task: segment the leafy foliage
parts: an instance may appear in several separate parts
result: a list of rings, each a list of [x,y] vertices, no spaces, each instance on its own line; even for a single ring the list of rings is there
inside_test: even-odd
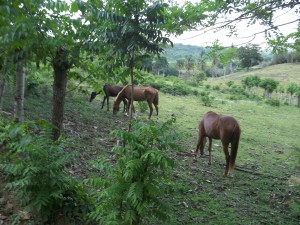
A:
[[[260,51],[260,47],[257,45],[248,45],[244,47],[240,47],[238,50],[238,56],[240,59],[242,68],[247,68],[248,71],[250,67],[251,67],[259,64],[263,59],[259,51]]]
[[[212,105],[214,99],[214,97],[210,95],[210,92],[202,92],[200,93],[201,97],[201,101],[202,101],[204,106],[208,106],[208,107],[212,106]]]
[[[7,176],[8,180],[6,188],[15,192],[19,200],[21,205],[31,212],[42,222],[48,220],[56,220],[57,211],[65,215],[73,216],[88,208],[87,196],[80,183],[68,175],[65,169],[70,163],[74,155],[66,153],[63,149],[63,142],[52,142],[51,137],[50,126],[46,123],[42,121],[35,122],[29,122],[22,125],[9,124],[2,130],[0,138],[1,143],[1,148],[6,150],[2,154],[2,158],[0,166],[1,171]]]
[[[260,81],[261,83],[261,78],[258,76],[248,76],[246,77],[242,80],[242,84],[250,90],[254,87],[259,87]]]
[[[280,100],[276,98],[268,98],[266,101],[266,103],[272,106],[280,106]]]
[[[271,95],[276,89],[279,84],[279,82],[271,78],[264,78],[266,79],[262,79],[259,85],[260,87],[264,89],[267,94],[267,97],[270,97],[270,93]]]
[[[104,164],[104,162],[100,162],[100,166],[104,172],[108,173],[109,178],[105,183],[103,180],[95,178],[87,180],[98,190],[100,187],[100,192],[96,191],[94,195],[96,199],[96,209],[89,214],[90,219],[105,224],[141,224],[153,215],[162,220],[168,219],[168,214],[167,207],[161,199],[170,186],[169,171],[174,166],[174,162],[170,157],[166,155],[165,151],[170,150],[174,151],[179,148],[177,144],[179,135],[175,133],[172,127],[176,119],[171,119],[162,124],[151,121],[147,124],[140,121],[132,121],[132,132],[117,130],[113,131],[112,135],[123,142],[125,146],[118,146],[114,147],[117,162],[115,168]]]

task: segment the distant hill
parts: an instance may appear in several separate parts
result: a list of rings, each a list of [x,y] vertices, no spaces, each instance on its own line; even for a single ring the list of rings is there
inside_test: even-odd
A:
[[[178,44],[174,43],[174,47],[167,47],[165,50],[165,54],[164,52],[163,56],[166,57],[169,63],[176,63],[176,60],[183,59],[185,59],[186,56],[191,55],[195,58],[196,60],[199,55],[199,54],[204,47],[189,45]]]
[[[283,64],[279,64],[251,70],[248,72],[242,71],[244,72],[239,72],[224,76],[216,78],[210,78],[205,82],[212,85],[220,84],[224,84],[228,81],[233,80],[236,84],[240,84],[242,79],[243,79],[248,76],[251,76],[256,75],[262,78],[272,78],[280,82],[281,85],[285,86],[291,82],[296,82],[299,86],[300,84],[300,63],[287,63]]]
[[[176,63],[177,60],[181,59],[185,59],[186,56],[191,55],[192,55],[195,60],[199,57],[199,53],[203,50],[205,50],[205,47],[190,45],[179,44],[174,43],[174,47],[173,48],[169,46],[165,48],[165,52],[161,55],[167,58],[168,62],[172,64],[175,63]],[[272,55],[271,52],[268,52],[266,51],[261,53],[262,57],[263,57],[264,61],[269,61],[272,59]]]

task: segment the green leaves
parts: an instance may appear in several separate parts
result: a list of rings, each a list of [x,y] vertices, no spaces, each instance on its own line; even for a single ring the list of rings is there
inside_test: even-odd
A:
[[[163,203],[157,200],[160,196],[162,197],[166,190],[165,188],[170,185],[166,181],[174,165],[174,161],[166,154],[166,151],[175,151],[180,147],[176,144],[181,136],[172,129],[176,119],[171,119],[161,124],[153,121],[146,123],[138,120],[132,122],[132,131],[130,132],[117,130],[112,132],[112,135],[126,143],[126,146],[116,146],[114,149],[117,161],[114,169],[108,173],[108,182],[100,193],[94,193],[97,200],[96,209],[90,214],[90,218],[96,221],[108,224],[112,223],[129,224],[141,223],[151,216],[156,216],[161,219],[166,219],[167,210]],[[98,183],[99,182],[89,182],[89,184]],[[100,186],[95,187],[99,191]]]
[[[87,197],[80,183],[76,181],[67,174],[65,169],[75,155],[66,153],[59,143],[51,141],[50,130],[51,126],[41,121],[37,121],[36,123],[32,122],[7,126],[1,133],[0,139],[1,148],[5,149],[6,154],[0,164],[0,170],[10,178],[6,188],[15,191],[16,195],[22,206],[42,220],[53,217],[59,210],[73,214],[77,212],[76,208],[82,204],[87,204]]]

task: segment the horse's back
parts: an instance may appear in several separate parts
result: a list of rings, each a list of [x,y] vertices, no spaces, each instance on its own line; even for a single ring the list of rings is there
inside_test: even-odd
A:
[[[203,132],[205,132],[205,135],[211,138],[216,139],[224,139],[228,140],[231,139],[232,134],[235,129],[239,131],[240,133],[240,129],[238,121],[233,117],[224,115],[222,115],[209,111],[204,116],[199,126],[202,126]]]
[[[158,90],[152,87],[144,86],[134,86],[134,100],[137,101],[143,101],[147,99],[150,99],[158,93]],[[126,85],[128,86],[124,87],[124,90],[126,98],[130,99],[131,97],[132,86],[130,85]]]
[[[105,91],[106,95],[114,97],[116,97],[118,94],[123,88],[122,86],[112,85],[105,84],[103,87],[104,91]]]
[[[206,136],[215,139],[220,139],[219,129],[217,128],[218,126],[218,114],[217,114],[213,112],[209,112],[205,114],[201,122],[200,123],[199,127],[205,135]]]

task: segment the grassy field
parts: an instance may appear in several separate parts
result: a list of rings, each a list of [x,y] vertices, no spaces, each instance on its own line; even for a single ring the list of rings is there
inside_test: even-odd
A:
[[[300,85],[300,64],[292,63],[287,63],[285,64],[279,64],[266,67],[262,68],[251,69],[249,72],[239,72],[221,77],[212,79],[210,79],[206,82],[207,84],[216,85],[224,84],[229,81],[232,80],[236,83],[234,84],[240,84],[242,79],[243,79],[248,76],[252,76],[257,75],[263,78],[271,78],[275,79],[279,81],[281,85],[286,86],[291,82],[295,82]]]
[[[246,100],[230,101],[227,96],[217,91],[211,91],[216,98],[211,108],[203,106],[199,96],[173,96],[161,93],[159,106],[160,114],[157,119],[154,115],[153,119],[163,122],[172,116],[176,116],[176,127],[177,131],[184,134],[184,138],[179,141],[181,148],[180,152],[170,151],[168,152],[176,162],[172,177],[174,184],[174,190],[162,199],[170,206],[171,221],[165,224],[292,224],[299,224],[300,218],[300,171],[300,141],[299,137],[300,125],[300,117],[299,108],[292,106],[273,107],[257,101]],[[126,129],[128,125],[128,118],[121,113],[113,116],[111,111],[100,110],[102,97],[98,96],[92,104],[88,102],[88,96],[71,92],[67,96],[64,125],[64,134],[67,138],[68,150],[79,152],[78,162],[69,171],[72,175],[83,179],[89,176],[91,169],[88,163],[99,155],[114,158],[112,147],[116,144],[116,140],[112,139],[108,134],[115,129]],[[204,156],[196,161],[193,160],[192,153],[195,149],[197,141],[197,126],[204,113],[211,110],[221,114],[234,116],[240,123],[242,132],[236,164],[236,168],[228,178],[223,177],[225,160],[220,141],[214,139],[212,152],[213,160],[212,165],[208,165],[207,150]],[[45,90],[44,95],[37,97],[27,97],[25,103],[26,109],[25,113],[28,119],[50,119],[51,103],[51,94]],[[292,78],[288,77],[286,80],[300,79],[299,72],[300,65],[295,65],[293,74]],[[12,111],[10,104],[4,104],[4,111]],[[289,74],[289,68],[294,65],[286,64],[287,71],[277,74]],[[231,77],[235,81],[250,73],[236,75],[239,78]],[[139,114],[140,118],[147,120],[147,113]],[[206,81],[211,84],[223,78]],[[154,220],[150,224],[161,224]],[[262,74],[268,68],[261,70]],[[274,74],[277,68],[273,68]],[[228,75],[225,79],[231,79]]]

